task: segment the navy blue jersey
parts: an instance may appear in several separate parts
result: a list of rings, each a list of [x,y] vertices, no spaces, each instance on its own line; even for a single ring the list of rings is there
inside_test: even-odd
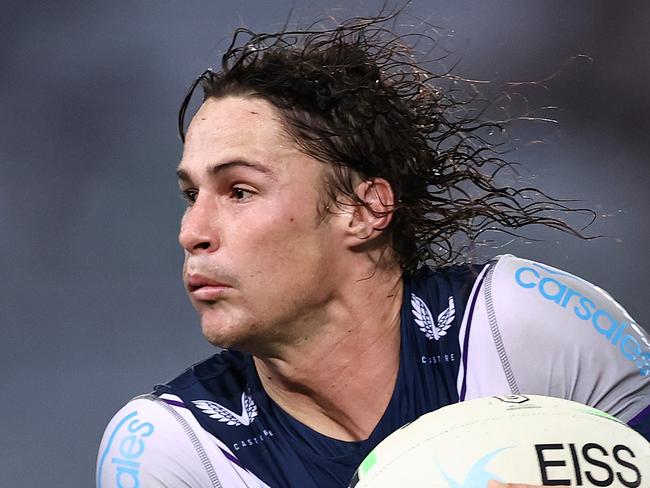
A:
[[[573,399],[607,411],[642,429],[648,429],[650,394],[650,345],[642,331],[608,295],[579,278],[533,262],[506,256],[486,266],[456,266],[435,271],[427,270],[404,280],[404,298],[401,310],[401,338],[399,370],[393,394],[381,419],[367,440],[351,442],[329,438],[298,422],[276,405],[264,391],[250,355],[225,350],[198,364],[166,384],[157,386],[153,394],[134,400],[121,410],[107,429],[98,460],[98,486],[115,486],[117,478],[142,481],[144,486],[301,487],[347,487],[358,465],[379,442],[403,425],[445,405],[480,396],[517,393],[539,394]],[[114,457],[121,436],[132,438],[138,434],[138,457]],[[581,303],[594,304],[587,319]],[[137,469],[111,459],[138,463]]]
[[[471,289],[479,270],[473,267],[456,267],[435,273],[427,270],[414,279],[404,280],[404,300],[401,312],[401,347],[399,371],[394,392],[383,417],[367,440],[356,442],[341,441],[324,436],[295,420],[275,404],[264,391],[250,355],[225,350],[190,369],[169,383],[156,388],[156,394],[171,393],[180,397],[204,429],[220,439],[233,450],[241,463],[271,486],[301,487],[305,488],[347,486],[360,462],[382,440],[398,428],[425,413],[458,401],[456,382],[461,358],[457,333]],[[215,407],[205,401],[211,400],[231,412],[241,412],[246,417],[224,422],[224,417],[230,418],[228,412],[209,414]],[[420,307],[421,326],[415,322],[413,303]],[[443,321],[426,323],[430,316],[437,319],[440,314]],[[433,336],[437,333],[436,340],[430,340],[427,335]],[[427,317],[426,307],[434,314]]]

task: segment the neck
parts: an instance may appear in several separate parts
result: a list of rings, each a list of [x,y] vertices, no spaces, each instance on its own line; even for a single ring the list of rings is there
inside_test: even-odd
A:
[[[403,290],[400,269],[388,271],[374,271],[369,275],[342,283],[337,294],[320,317],[318,327],[309,327],[317,332],[308,338],[283,348],[272,355],[255,356],[254,361],[264,389],[277,404],[297,420],[322,434],[344,440],[362,440],[368,437],[384,413],[393,392],[399,367],[400,333],[400,314]]]

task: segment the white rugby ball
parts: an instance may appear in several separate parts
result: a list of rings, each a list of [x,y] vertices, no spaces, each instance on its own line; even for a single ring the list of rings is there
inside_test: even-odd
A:
[[[448,406],[427,414],[390,435],[369,454],[360,466],[350,486],[356,488],[422,487],[431,488],[486,488],[490,479],[511,483],[557,486],[622,488],[650,488],[650,443],[635,431],[608,414],[573,401],[535,395],[508,395],[471,400]]]

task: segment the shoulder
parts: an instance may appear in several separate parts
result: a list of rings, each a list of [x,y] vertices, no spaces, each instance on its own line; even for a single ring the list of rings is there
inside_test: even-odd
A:
[[[615,302],[607,292],[584,279],[570,273],[542,263],[509,255],[501,255],[494,260],[491,282],[501,290],[525,290],[522,294],[532,300],[543,299],[543,303],[555,304],[565,309],[580,302],[580,298],[589,298],[590,302],[600,303]],[[527,291],[532,290],[532,294]]]
[[[487,278],[484,293],[487,306],[493,308],[501,325],[526,333],[536,327],[543,328],[545,337],[556,342],[555,347],[572,348],[588,342],[604,356],[631,362],[642,377],[650,376],[650,343],[643,330],[616,300],[601,288],[577,276],[550,266],[533,261],[506,255],[498,258]]]
[[[131,400],[112,418],[104,432],[97,459],[97,487],[142,486],[158,487],[191,486],[198,488],[220,486],[226,487],[253,486],[264,486],[260,484],[243,484],[241,480],[253,476],[240,466],[236,457],[221,441],[203,430],[178,396],[164,394],[160,396],[146,395]]]
[[[643,330],[607,292],[579,277],[547,265],[505,254],[494,260],[486,274],[477,296],[475,313],[468,342],[468,375],[474,375],[474,383],[468,378],[467,383],[474,386],[475,393],[493,394],[491,389],[485,390],[485,384],[504,392],[536,393],[566,398],[586,403],[628,420],[647,406],[650,396],[650,343]]]

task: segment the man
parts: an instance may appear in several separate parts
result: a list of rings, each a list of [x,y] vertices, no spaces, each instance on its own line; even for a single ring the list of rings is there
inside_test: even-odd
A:
[[[485,125],[459,112],[464,105],[436,88],[433,75],[412,62],[410,50],[382,26],[386,18],[357,19],[330,31],[252,35],[241,47],[233,41],[219,73],[208,71],[201,76],[205,97],[184,138],[183,119],[192,90],[181,109],[180,124],[185,146],[178,173],[182,193],[188,203],[178,239],[185,250],[184,280],[207,340],[225,350],[126,405],[108,425],[98,456],[98,486],[346,487],[366,453],[400,426],[444,405],[486,395],[526,393],[556,396],[583,402],[616,415],[649,436],[650,344],[642,331],[608,294],[576,277],[551,267],[505,255],[485,265],[457,264],[452,239],[461,232],[473,237],[494,223],[510,228],[539,223],[570,230],[565,224],[544,214],[544,209],[561,207],[552,201],[522,205],[518,191],[498,185],[492,175],[506,165],[480,138]]]

